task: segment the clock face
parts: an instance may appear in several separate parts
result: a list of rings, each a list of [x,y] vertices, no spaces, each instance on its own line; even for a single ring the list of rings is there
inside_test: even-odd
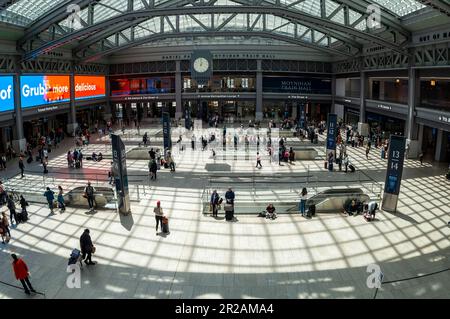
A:
[[[195,59],[193,66],[195,71],[199,73],[205,73],[209,68],[209,61],[206,59],[202,57]]]

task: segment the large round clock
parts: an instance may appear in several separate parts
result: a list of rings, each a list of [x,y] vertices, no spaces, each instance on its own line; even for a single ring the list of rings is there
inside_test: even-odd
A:
[[[194,61],[193,66],[196,72],[200,73],[204,73],[208,71],[209,69],[209,62],[206,58],[202,57],[199,57]]]

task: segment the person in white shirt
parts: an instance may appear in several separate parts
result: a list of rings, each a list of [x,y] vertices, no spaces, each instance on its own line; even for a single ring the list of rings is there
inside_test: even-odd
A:
[[[306,188],[303,188],[299,195],[300,195],[300,197],[299,210],[302,216],[305,216],[306,212],[306,207],[307,195],[308,193]]]
[[[256,162],[256,167],[257,169],[259,165],[260,168],[262,168],[261,159],[260,153],[258,152],[257,151],[257,155],[256,159],[257,163]]]
[[[372,201],[365,205],[364,210],[365,211],[363,217],[368,221],[373,221],[375,218],[376,210],[378,209],[378,205],[377,202],[373,201]]]
[[[164,215],[163,210],[160,204],[161,204],[160,201],[157,201],[157,205],[154,209],[156,224],[156,233],[158,230],[158,226],[160,223],[161,227],[161,232],[163,229],[163,225],[162,220]],[[157,234],[158,236],[158,233]]]

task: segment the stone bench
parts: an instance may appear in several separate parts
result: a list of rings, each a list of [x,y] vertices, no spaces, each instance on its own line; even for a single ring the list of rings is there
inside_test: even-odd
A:
[[[317,158],[318,154],[317,150],[312,148],[304,148],[300,149],[293,149],[295,153],[295,159],[298,160],[314,160]]]
[[[85,187],[77,187],[64,195],[64,199],[67,206],[78,207],[89,207],[87,199],[83,197]],[[111,188],[103,187],[94,187],[96,191],[95,196],[95,202],[98,208],[104,208],[110,203],[115,202],[114,196],[114,192]]]

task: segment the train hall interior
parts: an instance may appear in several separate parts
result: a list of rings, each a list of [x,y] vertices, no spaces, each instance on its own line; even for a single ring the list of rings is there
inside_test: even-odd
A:
[[[437,299],[450,297],[450,1],[444,0],[8,0],[0,0],[0,202],[2,207],[0,257],[0,299],[239,299],[256,298],[279,299]]]

